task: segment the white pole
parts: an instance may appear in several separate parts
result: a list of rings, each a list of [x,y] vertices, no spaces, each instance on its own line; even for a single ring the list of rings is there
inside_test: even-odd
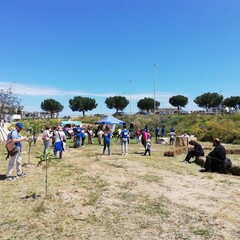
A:
[[[130,116],[131,114],[131,95],[132,85],[132,81],[130,79]]]
[[[154,64],[154,113],[156,113],[156,69],[158,65],[156,64]]]

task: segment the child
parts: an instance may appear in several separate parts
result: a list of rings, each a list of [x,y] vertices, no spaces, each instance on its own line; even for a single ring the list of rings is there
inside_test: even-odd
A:
[[[151,141],[149,138],[146,143],[146,146],[144,155],[148,154],[147,153],[147,151],[150,157],[151,153]]]

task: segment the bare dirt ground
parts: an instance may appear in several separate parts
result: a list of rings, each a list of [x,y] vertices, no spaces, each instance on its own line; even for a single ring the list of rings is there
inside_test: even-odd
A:
[[[36,167],[37,160],[32,157],[31,164],[25,170],[27,177],[13,182],[0,181],[1,202],[0,239],[115,239],[234,239],[240,239],[240,200],[239,177],[235,176],[212,173],[200,173],[198,164],[181,164],[184,155],[173,157],[164,157],[163,152],[172,147],[156,144],[152,145],[152,156],[142,156],[143,150],[140,145],[134,143],[129,145],[129,155],[125,156],[121,155],[120,145],[112,143],[112,155],[102,155],[102,146],[94,145],[88,145],[80,149],[68,148],[64,155],[63,160],[54,160],[50,163],[48,179],[48,195],[45,197],[45,167]],[[234,164],[239,164],[239,155],[231,155]],[[6,163],[2,156],[1,163],[1,170],[3,175]]]

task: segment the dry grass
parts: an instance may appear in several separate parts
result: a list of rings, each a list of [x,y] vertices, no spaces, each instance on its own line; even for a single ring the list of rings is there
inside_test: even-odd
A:
[[[94,240],[105,239],[196,239],[240,239],[239,218],[240,200],[239,177],[235,176],[209,173],[200,173],[198,164],[181,164],[185,155],[181,154],[174,157],[164,157],[164,152],[174,148],[166,145],[152,144],[152,156],[142,156],[142,146],[134,143],[130,143],[128,156],[121,156],[120,145],[115,144],[115,139],[112,139],[111,155],[102,156],[102,146],[94,145],[88,145],[80,149],[68,148],[64,155],[63,160],[51,160],[48,172],[48,196],[45,195],[45,172],[44,165],[37,167],[38,158],[34,154],[44,148],[39,140],[37,147],[33,147],[30,166],[23,168],[28,177],[11,182],[0,181],[1,202],[0,239],[90,239]],[[1,144],[1,174],[5,174],[7,163],[3,154],[5,147]],[[240,155],[231,155],[234,165],[240,165]],[[26,142],[23,152],[23,158],[27,163],[27,146]]]

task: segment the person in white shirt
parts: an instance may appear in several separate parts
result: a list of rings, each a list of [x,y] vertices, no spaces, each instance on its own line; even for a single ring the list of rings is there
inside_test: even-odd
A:
[[[57,156],[57,152],[59,152],[59,157],[61,160],[62,156],[64,149],[64,142],[66,142],[66,136],[64,132],[63,131],[61,126],[59,126],[55,132],[55,138],[54,149],[54,153],[55,157]]]
[[[43,155],[45,160],[47,156],[47,151],[49,147],[50,141],[51,136],[52,138],[52,134],[51,134],[49,129],[51,129],[47,126],[46,126],[44,131],[43,132],[42,138],[44,146]]]
[[[18,148],[18,152],[16,152],[13,156],[9,156],[8,166],[7,168],[6,181],[10,181],[17,180],[15,179],[17,178],[12,176],[12,171],[15,164],[16,164],[17,172],[17,177],[25,177],[26,175],[26,174],[22,172],[22,154],[21,156],[22,148],[22,141],[26,140],[27,138],[28,137],[23,137],[20,135],[20,131],[24,128],[24,126],[21,122],[17,122],[16,125],[15,129],[11,131],[8,135],[7,140],[12,139],[17,147]]]

